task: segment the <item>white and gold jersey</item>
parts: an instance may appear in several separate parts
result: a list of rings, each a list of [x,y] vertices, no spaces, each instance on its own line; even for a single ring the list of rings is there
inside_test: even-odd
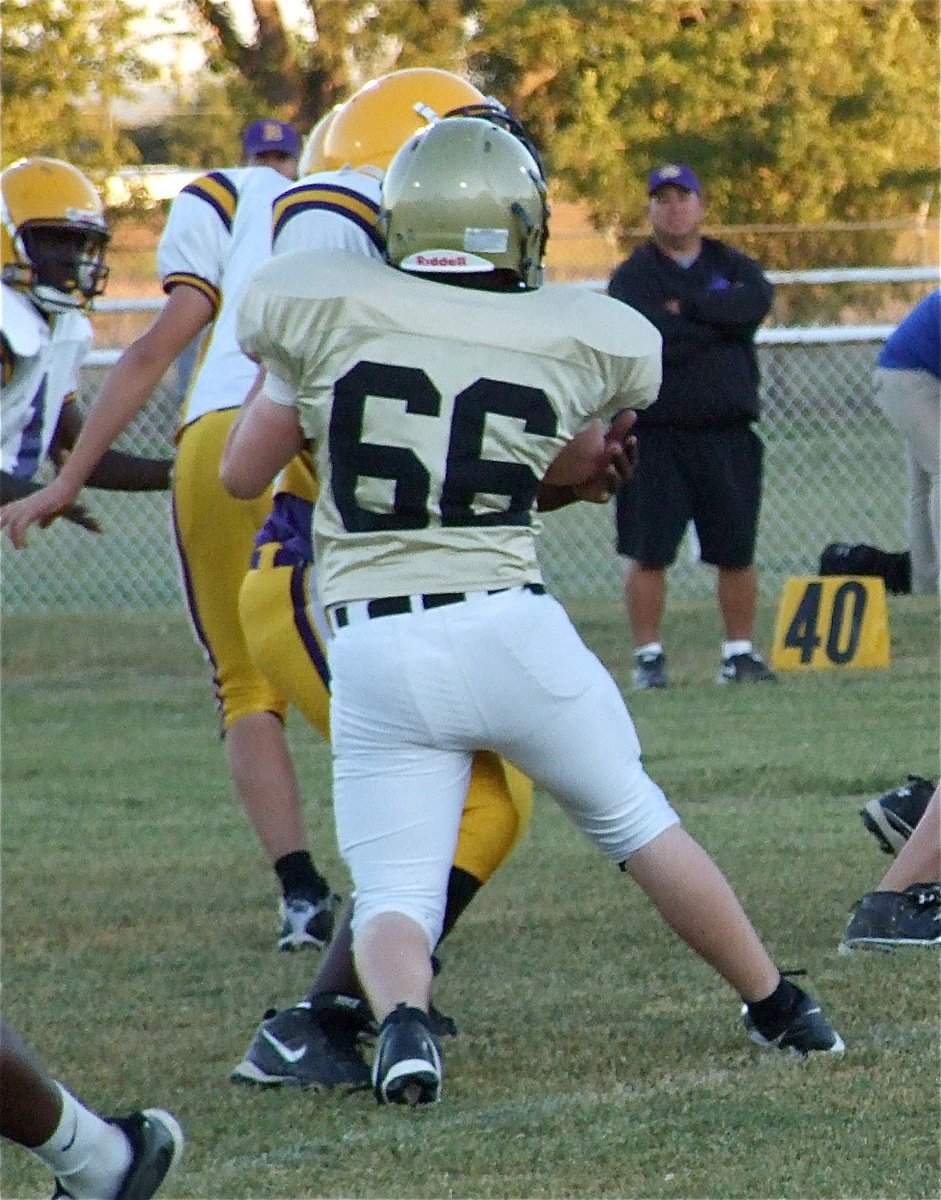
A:
[[[473,290],[415,278],[377,262],[341,253],[302,252],[273,259],[256,274],[241,306],[238,334],[244,352],[257,356],[270,374],[265,391],[280,403],[296,403],[305,435],[312,440],[321,489],[314,516],[314,547],[323,604],[404,594],[482,590],[539,581],[534,512],[538,484],[560,449],[596,416],[606,420],[623,408],[645,408],[656,399],[661,377],[661,337],[652,324],[630,307],[573,285],[512,294]]]
[[[31,480],[47,454],[64,403],[71,401],[79,392],[79,368],[92,344],[93,332],[89,320],[82,312],[71,310],[50,317],[48,321],[24,295],[2,284],[2,346],[3,368],[2,413],[2,470],[23,480]]]
[[[217,310],[213,326],[207,338],[184,407],[180,425],[186,425],[206,412],[240,406],[255,377],[256,367],[239,350],[235,335],[236,312],[249,276],[272,254],[303,248],[340,249],[380,258],[382,244],[376,229],[380,183],[374,176],[351,170],[314,174],[295,184],[267,166],[213,171],[187,185],[173,203],[158,251],[158,265],[165,292],[183,282],[204,292]]]
[[[257,367],[240,351],[235,338],[235,317],[248,278],[271,254],[271,212],[273,202],[290,183],[270,166],[216,170],[192,182],[174,199],[158,249],[157,266],[166,292],[182,283],[198,289],[208,297],[216,309],[215,321],[203,344],[199,361],[180,416],[183,427],[206,413],[240,406],[257,374]]]

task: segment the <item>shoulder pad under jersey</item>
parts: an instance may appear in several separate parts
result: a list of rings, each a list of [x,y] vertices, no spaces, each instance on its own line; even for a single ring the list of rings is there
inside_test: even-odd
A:
[[[38,353],[43,340],[44,320],[30,301],[8,285],[2,284],[2,334],[17,357],[31,357]]]

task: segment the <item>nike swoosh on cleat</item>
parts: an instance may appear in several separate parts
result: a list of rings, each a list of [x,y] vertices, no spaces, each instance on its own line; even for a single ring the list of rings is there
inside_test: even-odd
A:
[[[266,1041],[272,1046],[281,1058],[290,1063],[297,1063],[306,1054],[307,1050],[306,1045],[294,1051],[284,1044],[267,1030],[262,1029],[261,1032]]]

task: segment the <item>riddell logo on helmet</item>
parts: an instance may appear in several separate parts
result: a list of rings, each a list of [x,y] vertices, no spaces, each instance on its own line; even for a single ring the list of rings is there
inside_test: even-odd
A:
[[[420,253],[414,256],[416,265],[420,266],[433,267],[454,268],[467,266],[467,259],[465,255],[424,254]]]
[[[400,269],[421,272],[455,273],[492,271],[494,267],[490,261],[472,253],[440,249],[431,249],[410,254],[399,263]]]

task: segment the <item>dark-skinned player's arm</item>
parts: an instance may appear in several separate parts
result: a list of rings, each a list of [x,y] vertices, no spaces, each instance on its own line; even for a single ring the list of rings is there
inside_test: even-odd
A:
[[[172,458],[149,458],[109,449],[103,455],[86,480],[86,486],[103,489],[133,492],[166,490],[169,486]],[[50,447],[50,457],[59,472],[64,467],[81,433],[82,419],[75,404],[68,404],[63,407]]]
[[[618,489],[632,478],[637,464],[637,439],[630,431],[638,418],[636,412],[626,409],[619,413],[605,432],[600,422],[594,422],[579,434],[562,449],[548,469],[539,487],[537,501],[539,512],[549,512],[580,500],[595,503],[606,503]]]

